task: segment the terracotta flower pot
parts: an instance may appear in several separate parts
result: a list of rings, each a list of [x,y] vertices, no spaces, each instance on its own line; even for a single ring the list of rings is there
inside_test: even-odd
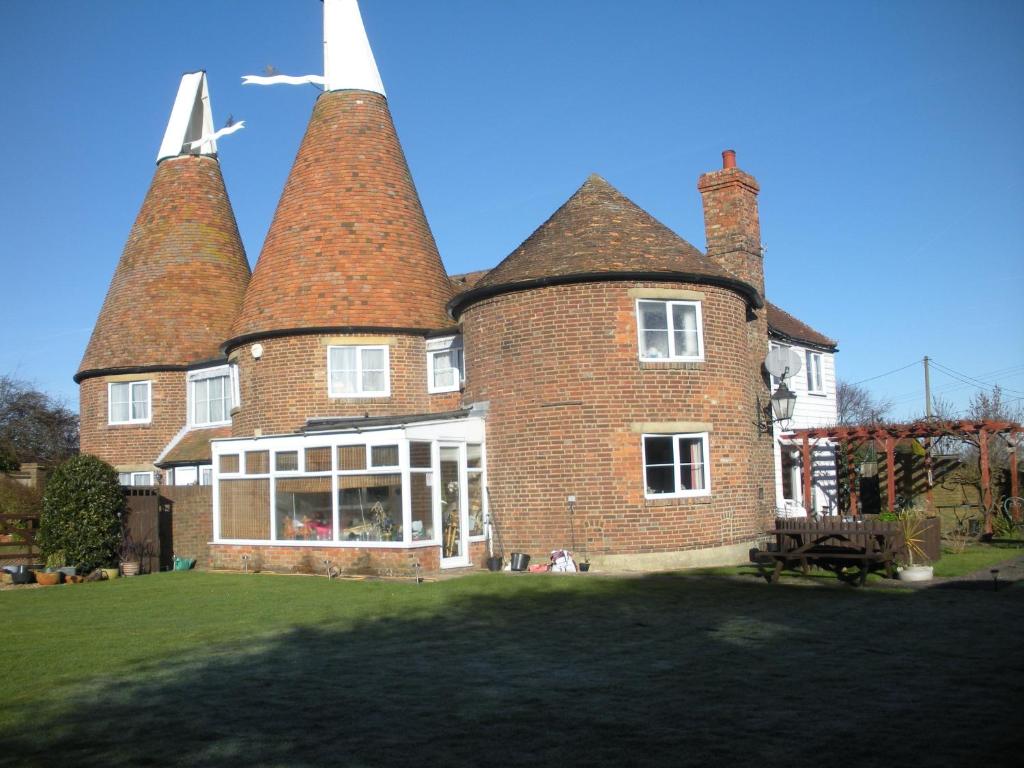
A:
[[[126,577],[130,577],[138,575],[140,571],[141,563],[138,561],[122,561],[120,565],[122,575]]]
[[[37,583],[44,586],[50,586],[60,584],[62,574],[58,571],[51,572],[41,571],[34,571],[35,577]]]

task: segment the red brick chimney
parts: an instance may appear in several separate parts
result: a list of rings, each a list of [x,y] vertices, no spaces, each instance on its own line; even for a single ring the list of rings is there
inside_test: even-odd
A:
[[[734,150],[726,150],[722,153],[723,169],[701,175],[697,187],[702,195],[708,257],[754,287],[764,296],[764,275],[757,198],[759,186],[753,177],[736,167],[736,154]]]

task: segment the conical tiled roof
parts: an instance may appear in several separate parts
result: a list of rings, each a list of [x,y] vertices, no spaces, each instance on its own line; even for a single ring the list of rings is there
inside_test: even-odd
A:
[[[647,278],[716,283],[734,288],[746,294],[755,305],[761,305],[756,290],[712,262],[700,251],[626,197],[600,176],[592,174],[582,187],[524,242],[469,290],[459,295],[452,303],[452,311],[457,314],[467,304],[478,298],[520,288],[582,280],[633,279]]]
[[[250,272],[217,158],[211,156],[185,154],[160,162],[121,257],[76,377],[78,381],[92,373],[115,369],[168,366],[175,367],[220,356],[219,349],[240,309]]]
[[[451,295],[451,287],[421,206],[384,95],[362,90],[338,90],[320,95],[280,200],[233,333],[235,339],[315,329],[375,328],[431,330],[451,325],[445,306]]]

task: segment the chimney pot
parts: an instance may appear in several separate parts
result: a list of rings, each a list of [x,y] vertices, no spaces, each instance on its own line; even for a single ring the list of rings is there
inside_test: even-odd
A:
[[[728,149],[722,152],[723,164],[723,169],[736,168],[736,150]]]

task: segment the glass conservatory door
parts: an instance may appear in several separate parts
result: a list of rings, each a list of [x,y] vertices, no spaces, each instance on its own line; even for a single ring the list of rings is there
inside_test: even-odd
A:
[[[439,448],[440,462],[438,499],[440,508],[440,524],[442,547],[440,564],[442,568],[463,566],[469,565],[468,546],[468,520],[464,471],[463,446],[442,444]]]

